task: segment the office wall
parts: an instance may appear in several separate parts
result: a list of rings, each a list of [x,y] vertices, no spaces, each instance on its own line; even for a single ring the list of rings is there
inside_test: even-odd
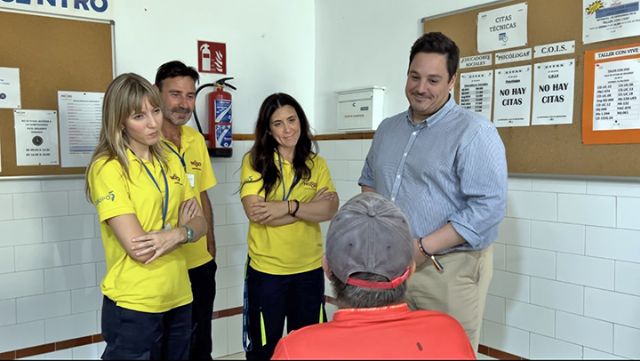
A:
[[[252,133],[259,105],[266,96],[277,91],[287,92],[297,98],[308,113],[313,115],[314,109],[313,78],[315,63],[314,1],[275,0],[259,1],[252,0],[224,1],[194,0],[183,1],[161,0],[138,0],[132,1],[112,0],[115,26],[116,72],[120,73],[134,71],[152,80],[158,66],[165,61],[179,59],[188,64],[197,65],[197,39],[226,43],[227,55],[227,75],[236,78],[229,82],[239,89],[233,93],[233,132],[238,133]],[[223,76],[204,74],[200,83],[212,82]],[[198,102],[199,118],[205,118],[204,99]]]
[[[495,249],[495,274],[490,290],[480,344],[526,358],[636,358],[640,357],[640,269],[640,221],[637,215],[640,204],[640,183],[570,179],[511,177],[509,181],[508,208]],[[422,32],[420,19],[492,1],[414,1],[390,2],[383,0],[359,0],[347,1],[330,0],[316,2],[317,65],[316,70],[316,119],[322,119],[322,131],[335,132],[335,91],[371,85],[386,86],[384,114],[389,115],[405,110],[404,84],[410,45]],[[358,164],[355,157],[362,147],[353,141],[340,141],[322,148],[341,158],[328,162],[334,174],[347,174],[356,181]],[[343,200],[358,190],[345,179],[339,191]],[[341,154],[353,155],[345,160]]]
[[[163,0],[111,0],[109,15],[93,14],[92,18],[115,21],[115,55],[116,73],[138,72],[152,81],[158,64],[177,58],[191,64],[197,64],[196,40],[226,42],[228,58],[227,70],[238,90],[234,92],[234,132],[251,134],[260,102],[269,94],[276,91],[285,91],[295,96],[310,114],[314,113],[313,90],[315,38],[314,2],[309,0],[225,1],[190,0],[186,2]],[[0,353],[100,333],[100,295],[99,284],[104,272],[104,258],[94,208],[84,199],[82,179],[36,179],[30,180],[0,179]],[[213,159],[213,165],[220,184],[209,194],[213,200],[218,244],[218,282],[215,311],[242,305],[242,277],[246,251],[246,220],[236,193],[240,157],[248,148],[247,142],[236,142],[232,159]],[[241,321],[238,316],[214,320],[214,356],[240,352]],[[97,358],[105,344],[99,343],[36,356],[36,358]],[[1,9],[48,11],[34,2],[31,8],[15,3],[2,2]],[[202,75],[202,82],[211,82],[222,76]],[[58,9],[50,14],[64,13]],[[204,98],[198,104],[203,108]]]
[[[316,118],[319,133],[333,133],[337,130],[336,115],[337,91],[377,85],[386,87],[384,98],[384,115],[389,116],[406,109],[407,105],[404,89],[410,47],[417,37],[423,33],[422,18],[492,2],[485,0],[442,1],[406,0],[401,1],[369,0],[327,0],[316,2],[316,82],[315,86]]]

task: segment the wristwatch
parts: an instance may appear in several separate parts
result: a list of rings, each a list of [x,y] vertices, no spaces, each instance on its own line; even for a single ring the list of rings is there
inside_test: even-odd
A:
[[[181,226],[184,227],[186,231],[186,238],[184,242],[185,243],[192,243],[194,240],[194,234],[193,229],[185,225]]]

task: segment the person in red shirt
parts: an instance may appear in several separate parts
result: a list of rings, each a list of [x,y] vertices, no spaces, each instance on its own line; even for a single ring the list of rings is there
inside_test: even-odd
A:
[[[304,327],[279,340],[275,350],[272,360],[305,359],[475,359],[475,354],[460,323],[449,315],[436,311],[412,311],[405,302],[406,280],[415,270],[413,239],[406,217],[393,203],[376,193],[364,192],[350,199],[339,211],[331,222],[327,235],[323,267],[334,288],[338,308],[331,322]]]

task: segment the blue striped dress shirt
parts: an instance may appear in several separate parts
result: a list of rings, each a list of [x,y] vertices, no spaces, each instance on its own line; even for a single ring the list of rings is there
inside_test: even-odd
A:
[[[494,125],[479,115],[463,109],[451,97],[441,109],[421,123],[412,124],[409,110],[386,119],[380,124],[376,132],[358,183],[373,188],[379,193],[391,200],[404,211],[410,223],[415,237],[425,236],[450,223],[466,242],[452,249],[444,250],[438,254],[448,253],[453,250],[479,250],[488,247],[497,237],[497,229],[506,211],[507,171],[504,146]]]

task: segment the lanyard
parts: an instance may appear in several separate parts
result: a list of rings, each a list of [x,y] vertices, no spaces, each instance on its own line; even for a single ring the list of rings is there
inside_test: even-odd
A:
[[[186,173],[186,163],[184,157],[184,152],[181,156],[178,151],[173,148],[168,142],[164,141],[163,142],[167,148],[169,148],[180,160],[183,167]]]
[[[165,195],[162,207],[162,226],[165,227],[166,225],[166,219],[168,207],[169,195],[169,191],[167,178],[164,169],[160,163],[159,163],[163,177],[164,181],[165,189]],[[162,192],[158,183],[153,175],[149,169],[143,161],[139,159],[140,163],[142,164],[151,180],[152,180],[158,191],[162,194]]]
[[[288,199],[293,189],[297,183],[298,181],[297,174],[294,178],[288,192],[286,190],[284,177],[283,166],[282,157],[278,151],[279,168],[280,168],[281,181],[283,189],[283,196],[282,201],[288,200]]]

